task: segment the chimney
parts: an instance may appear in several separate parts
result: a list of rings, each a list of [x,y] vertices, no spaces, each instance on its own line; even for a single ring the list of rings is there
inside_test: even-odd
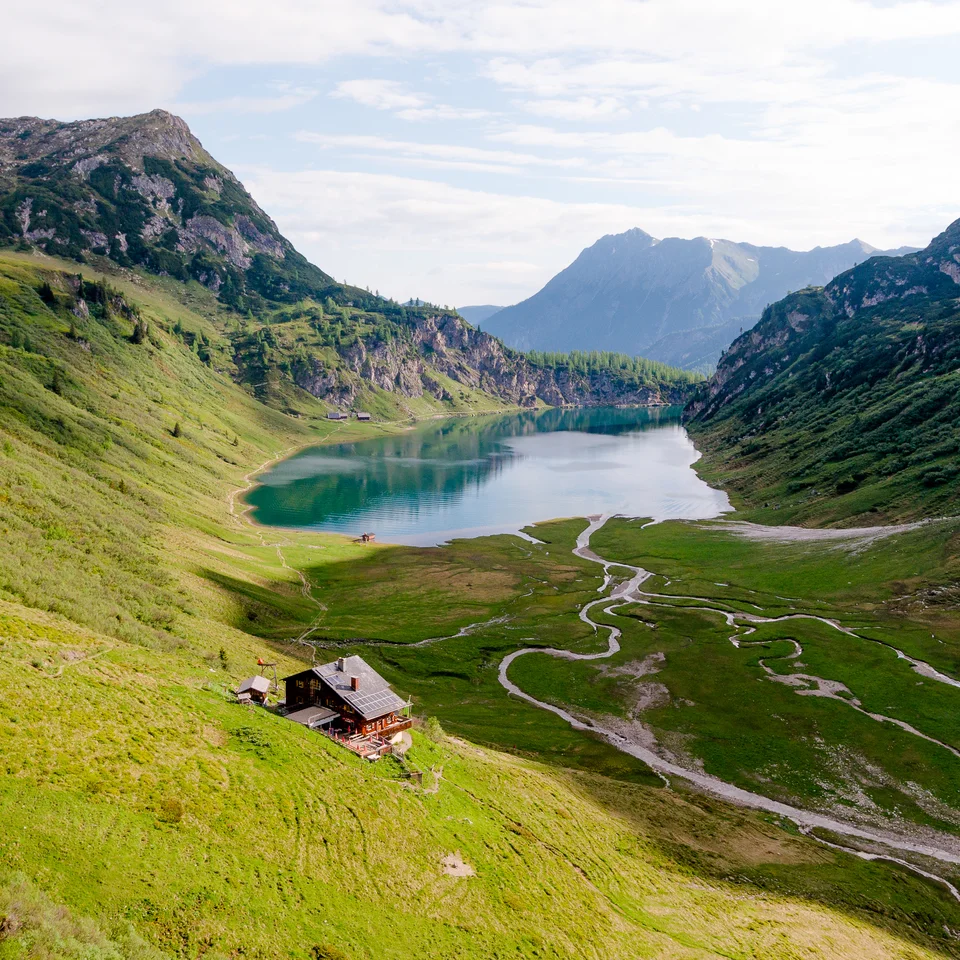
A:
[[[345,669],[345,657],[341,657],[337,659],[336,668],[339,672],[343,672]]]
[[[350,680],[351,682],[351,689],[354,691],[358,691],[360,687],[360,676],[351,676]]]

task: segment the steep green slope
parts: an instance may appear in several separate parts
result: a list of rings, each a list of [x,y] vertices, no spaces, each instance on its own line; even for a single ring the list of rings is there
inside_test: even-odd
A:
[[[756,327],[738,339],[724,356],[717,371],[687,408],[692,430],[707,452],[704,468],[715,479],[731,486],[760,517],[788,521],[825,520],[852,523],[865,517],[907,518],[957,513],[960,492],[960,220],[935,239],[926,250],[895,259],[876,257],[836,278],[824,288],[803,290],[769,307]]]
[[[326,423],[325,408],[303,391],[290,390],[292,416],[259,402],[237,383],[228,323],[203,289],[84,269],[80,279],[56,263],[25,256],[0,259],[0,520],[5,556],[0,579],[0,957],[152,956],[138,936],[170,956],[350,957],[774,957],[931,957],[954,949],[943,931],[960,925],[939,886],[828,850],[717,802],[652,788],[642,765],[532,709],[506,700],[451,709],[449,695],[414,689],[388,651],[376,654],[402,691],[440,700],[470,730],[505,729],[519,751],[558,760],[553,766],[419,733],[409,760],[427,774],[419,789],[388,764],[371,767],[277,716],[236,707],[228,692],[263,656],[292,671],[313,653],[289,639],[316,627],[315,638],[444,636],[511,607],[522,622],[537,623],[547,643],[592,642],[575,612],[600,578],[567,553],[503,536],[427,550],[355,545],[341,538],[275,533],[242,523],[235,495],[255,467],[302,443],[396,428],[386,424]],[[476,873],[461,877],[445,873],[442,860],[458,854]],[[574,527],[568,522],[541,534],[565,543]],[[449,684],[468,670],[440,659]],[[22,887],[24,873],[44,892]]]
[[[389,761],[370,766],[311,732],[263,711],[238,708],[223,692],[224,682],[186,654],[158,655],[7,607],[0,614],[4,651],[0,675],[19,690],[18,703],[0,705],[0,811],[5,827],[0,853],[0,873],[28,873],[55,900],[96,919],[107,936],[120,940],[129,924],[169,956],[378,958],[620,957],[929,958],[950,943],[937,935],[937,924],[954,922],[932,888],[905,877],[892,889],[878,866],[853,864],[845,875],[864,894],[855,916],[775,892],[778,870],[815,885],[836,869],[836,858],[751,817],[657,791],[640,792],[594,776],[570,773],[441,738],[417,735],[407,761],[426,772],[422,787],[414,787]],[[50,925],[30,918],[29,905],[0,889],[0,904],[17,925],[0,942],[3,957],[28,957],[31,929]],[[930,932],[911,929],[911,914],[924,917]],[[466,864],[459,875],[443,865],[449,857]],[[767,892],[742,879],[766,877]],[[896,936],[897,925],[916,942]],[[46,955],[71,956],[64,948]]]

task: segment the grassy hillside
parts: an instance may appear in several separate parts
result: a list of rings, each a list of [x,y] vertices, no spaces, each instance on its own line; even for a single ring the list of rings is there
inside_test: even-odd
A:
[[[903,877],[892,890],[882,868],[856,865],[848,872],[862,898],[853,917],[803,896],[802,885],[819,887],[836,867],[835,858],[756,819],[658,791],[640,793],[594,775],[574,774],[448,740],[417,736],[408,760],[426,772],[423,788],[413,788],[388,761],[371,766],[281,718],[232,706],[222,679],[184,653],[163,656],[8,607],[2,612],[4,685],[17,684],[19,704],[2,707],[3,765],[0,796],[5,832],[0,858],[9,885],[25,872],[52,898],[84,916],[95,916],[104,937],[121,940],[128,924],[170,956],[337,957],[707,957],[935,956],[937,922],[951,921],[933,889]],[[33,923],[21,899],[5,889],[0,902],[20,928],[0,943],[5,956],[26,956]],[[449,876],[442,863],[452,854],[471,867],[472,876]],[[802,889],[793,899],[776,892],[785,870]],[[927,918],[929,934],[916,930],[916,917]],[[55,948],[53,956],[92,955]]]
[[[929,957],[957,951],[944,929],[960,929],[960,912],[936,884],[825,849],[758,816],[680,791],[663,791],[642,764],[499,692],[491,675],[500,651],[536,630],[539,642],[578,647],[593,643],[575,610],[598,586],[597,570],[568,555],[577,521],[543,527],[540,548],[507,536],[425,550],[357,545],[337,537],[274,532],[245,524],[236,494],[255,467],[301,444],[398,427],[326,423],[324,405],[291,387],[281,412],[238,387],[226,327],[231,321],[201,288],[92,271],[24,255],[0,258],[0,521],[7,559],[0,567],[0,929],[0,957],[288,956],[294,958],[483,957]],[[403,641],[446,635],[499,615],[515,618],[501,628],[424,648],[363,646],[403,693],[415,695],[421,714],[439,713],[448,727],[512,754],[442,736],[435,724],[416,736],[410,762],[426,773],[420,789],[389,760],[371,767],[278,716],[235,706],[228,691],[265,655],[283,672],[310,660],[313,650],[290,640],[301,635],[332,646],[355,637]],[[458,855],[474,874],[454,877],[442,864]],[[89,315],[72,313],[81,293]]]
[[[899,258],[876,257],[833,280],[828,286],[801,291],[768,308],[758,325],[733,343],[714,376],[689,407],[691,429],[707,454],[704,468],[708,476],[733,488],[756,517],[768,522],[844,522],[956,514],[960,503],[960,399],[960,285],[960,220],[922,251]]]

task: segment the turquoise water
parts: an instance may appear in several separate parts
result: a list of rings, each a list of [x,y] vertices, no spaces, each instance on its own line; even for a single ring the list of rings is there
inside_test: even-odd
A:
[[[398,435],[307,449],[273,467],[248,496],[256,521],[268,525],[315,529],[352,535],[371,531],[382,541],[431,546],[455,538],[516,531],[539,520],[613,512],[633,517],[705,519],[731,509],[726,495],[703,482],[691,468],[698,455],[675,410],[609,408],[537,411],[424,422]]]

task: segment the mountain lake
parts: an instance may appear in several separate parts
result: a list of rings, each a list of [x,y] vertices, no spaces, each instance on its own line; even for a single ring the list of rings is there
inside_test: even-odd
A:
[[[611,514],[654,519],[709,519],[732,509],[726,494],[710,487],[691,469],[699,455],[680,422],[679,409],[595,407],[545,410],[424,421],[396,435],[307,448],[263,473],[247,498],[254,519],[261,524],[354,535],[372,531],[380,541],[425,546],[441,544],[451,539],[520,531],[535,522],[564,517]]]

